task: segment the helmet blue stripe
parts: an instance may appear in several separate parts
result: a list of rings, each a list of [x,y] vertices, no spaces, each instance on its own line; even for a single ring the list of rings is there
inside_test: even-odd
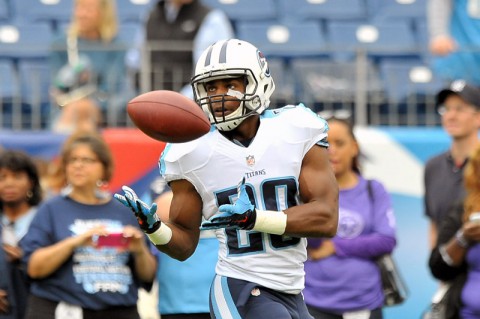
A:
[[[224,42],[221,48],[220,54],[219,57],[219,63],[226,63],[226,55],[227,47],[229,40],[228,40]]]
[[[208,50],[209,50],[205,59],[205,63],[204,66],[207,66],[211,64],[211,57],[214,45],[211,45]]]

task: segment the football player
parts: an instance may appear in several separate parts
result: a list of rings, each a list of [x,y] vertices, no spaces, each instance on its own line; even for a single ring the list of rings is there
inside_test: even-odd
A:
[[[209,133],[191,142],[167,145],[160,158],[160,171],[174,192],[168,220],[160,220],[155,213],[157,206],[143,203],[130,188],[123,186],[124,195],[116,194],[117,199],[133,210],[141,226],[159,250],[179,260],[185,260],[195,251],[199,238],[200,229],[214,229],[220,244],[216,273],[210,296],[211,318],[311,318],[305,305],[301,292],[304,287],[304,271],[303,264],[306,259],[306,237],[331,237],[336,234],[338,218],[338,187],[327,156],[327,123],[303,105],[291,105],[268,111],[271,96],[275,87],[266,59],[256,47],[245,41],[231,39],[213,44],[202,54],[197,64],[192,82],[195,100],[208,115],[213,127]]]

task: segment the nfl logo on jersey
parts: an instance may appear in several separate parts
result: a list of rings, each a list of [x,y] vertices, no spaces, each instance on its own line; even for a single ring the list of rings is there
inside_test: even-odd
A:
[[[246,159],[247,165],[251,167],[255,165],[255,159],[253,155],[250,155],[246,157]]]

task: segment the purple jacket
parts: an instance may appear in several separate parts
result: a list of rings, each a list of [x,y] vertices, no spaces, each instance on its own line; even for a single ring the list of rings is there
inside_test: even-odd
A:
[[[383,306],[383,296],[379,271],[375,259],[381,255],[392,252],[396,244],[395,233],[395,219],[389,195],[381,183],[371,180],[371,193],[369,193],[365,178],[359,177],[359,182],[354,188],[340,190],[339,199],[339,222],[337,234],[332,240],[335,246],[336,254],[325,259],[314,261],[308,260],[305,264],[306,278],[304,296],[307,304],[326,311],[340,314],[348,311],[364,309],[374,309]],[[321,243],[321,239],[309,239],[309,247],[318,247]]]

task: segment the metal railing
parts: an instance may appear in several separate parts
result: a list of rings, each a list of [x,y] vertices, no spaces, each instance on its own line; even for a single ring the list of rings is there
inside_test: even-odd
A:
[[[294,104],[301,102],[316,111],[345,109],[351,112],[357,125],[432,126],[439,125],[440,119],[435,110],[435,95],[441,86],[431,84],[437,80],[431,75],[420,74],[418,82],[410,76],[407,80],[404,75],[390,72],[388,79],[380,72],[380,65],[372,62],[366,51],[358,50],[354,61],[339,62],[313,57],[297,61],[271,57],[271,71],[277,86],[272,98],[271,107],[275,108],[288,104]],[[21,129],[48,129],[59,111],[49,93],[49,78],[46,61],[44,66],[30,68],[26,77],[15,64],[11,75],[7,76],[4,72],[0,72],[0,124],[2,128]],[[135,86],[134,95],[156,89],[162,89],[161,80],[166,72],[179,73],[178,69],[169,70],[157,68],[151,65],[148,58],[150,50],[159,50],[159,43],[143,47],[141,68],[138,73],[130,72],[124,76],[130,85]],[[133,126],[127,117],[124,104],[123,107],[107,107],[104,111],[104,125],[110,127]],[[170,43],[167,48],[172,51],[192,50],[190,46],[183,44],[174,45]],[[183,85],[181,76],[173,77],[176,90],[180,90]],[[423,72],[430,72],[424,66]],[[166,49],[163,44],[160,49]]]

